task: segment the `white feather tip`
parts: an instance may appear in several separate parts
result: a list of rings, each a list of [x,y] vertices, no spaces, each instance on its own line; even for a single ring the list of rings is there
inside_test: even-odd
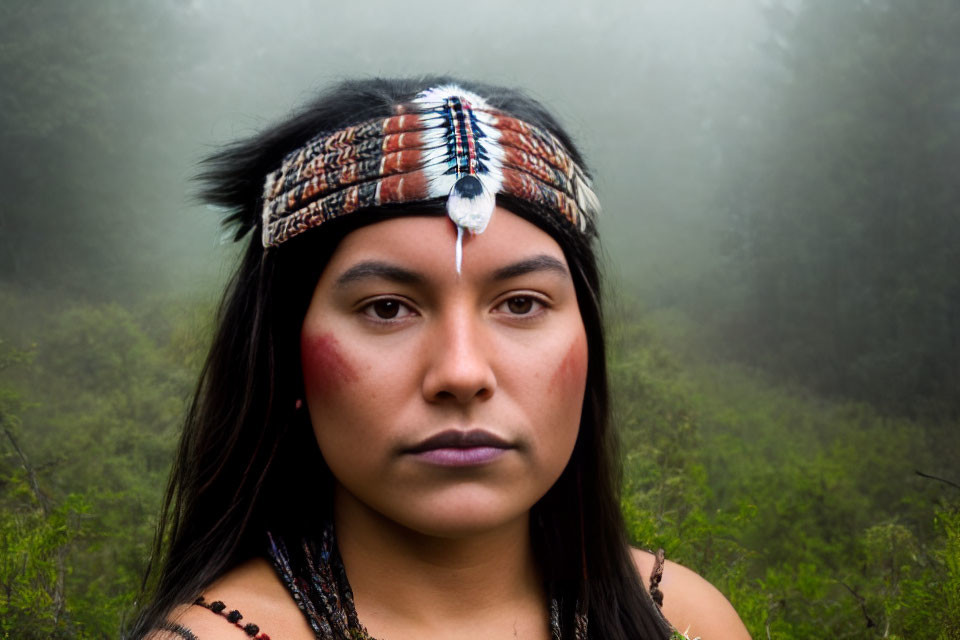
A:
[[[468,230],[474,233],[482,233],[488,225],[496,203],[495,194],[490,191],[476,175],[465,175],[455,182],[449,194],[447,202],[447,211],[450,218],[457,226]]]
[[[455,84],[448,84],[430,88],[423,91],[416,96],[414,102],[430,107],[440,105],[442,105],[447,98],[456,97],[463,99],[476,109],[487,109],[489,107],[485,100],[475,93],[464,89]]]

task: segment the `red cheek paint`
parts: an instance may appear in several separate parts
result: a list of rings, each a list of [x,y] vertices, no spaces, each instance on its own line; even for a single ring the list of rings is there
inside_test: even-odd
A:
[[[570,347],[551,379],[551,387],[562,393],[566,393],[584,384],[586,378],[587,362],[587,350],[585,338],[579,337]]]
[[[305,387],[308,392],[315,392],[324,393],[337,390],[343,383],[357,381],[357,375],[341,352],[339,343],[333,335],[329,333],[318,335],[301,334],[301,362]]]

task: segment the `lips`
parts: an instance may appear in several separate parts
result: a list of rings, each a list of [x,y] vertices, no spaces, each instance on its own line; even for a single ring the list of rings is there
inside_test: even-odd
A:
[[[448,449],[473,449],[477,448],[498,449],[509,449],[513,447],[510,443],[492,433],[482,430],[477,429],[468,431],[452,430],[444,431],[426,439],[405,451],[408,453],[417,454],[435,450]]]

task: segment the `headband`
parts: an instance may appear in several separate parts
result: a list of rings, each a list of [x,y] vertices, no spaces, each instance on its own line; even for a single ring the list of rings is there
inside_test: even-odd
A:
[[[447,213],[457,227],[456,266],[460,272],[463,232],[482,233],[490,221],[497,193],[508,194],[557,214],[580,233],[586,233],[601,209],[588,176],[572,157],[562,142],[549,131],[518,119],[488,105],[482,97],[452,84],[421,91],[410,103],[397,106],[397,114],[319,135],[285,157],[279,169],[267,175],[264,191],[262,241],[265,248],[275,246],[330,219],[362,209],[386,205],[446,198]]]

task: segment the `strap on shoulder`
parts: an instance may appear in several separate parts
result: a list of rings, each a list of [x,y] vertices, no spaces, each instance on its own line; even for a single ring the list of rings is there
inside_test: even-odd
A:
[[[237,610],[232,610],[226,612],[227,606],[221,601],[215,601],[211,603],[207,603],[202,595],[193,604],[197,606],[201,606],[222,617],[244,632],[248,636],[254,640],[270,640],[270,637],[265,633],[261,633],[258,625],[252,623],[242,624],[240,622],[243,618],[242,614]],[[194,636],[186,640],[197,640]]]
[[[657,606],[662,608],[663,600],[663,594],[659,587],[662,577],[665,559],[665,552],[663,548],[659,548],[655,555],[655,563],[650,578],[649,593]]]

